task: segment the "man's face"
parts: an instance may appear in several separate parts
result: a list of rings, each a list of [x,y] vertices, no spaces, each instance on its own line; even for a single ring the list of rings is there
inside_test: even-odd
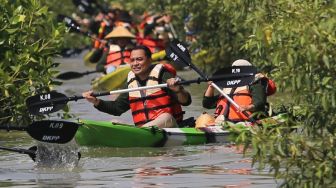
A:
[[[136,49],[131,52],[130,60],[130,64],[132,72],[137,76],[143,79],[145,79],[148,75],[148,71],[150,67],[151,63],[151,60],[145,56],[145,51],[141,49]]]

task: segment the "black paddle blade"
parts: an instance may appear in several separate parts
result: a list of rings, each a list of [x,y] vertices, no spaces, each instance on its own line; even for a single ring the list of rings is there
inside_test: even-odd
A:
[[[69,142],[74,136],[79,126],[79,124],[72,122],[60,121],[45,120],[41,121],[37,121],[28,126],[27,131],[28,134],[33,138],[39,141],[43,142],[54,143],[63,144]]]
[[[232,67],[222,68],[214,73],[212,78],[210,79],[216,80],[216,78],[219,78],[225,75],[226,77],[227,75],[228,79],[215,81],[215,83],[219,86],[223,88],[232,88],[249,85],[254,81],[254,77],[257,71],[256,67],[250,66],[236,66]]]
[[[190,66],[191,60],[191,58],[188,50],[183,44],[178,42],[177,40],[174,40],[165,48],[166,56],[176,63],[182,63],[188,66]]]
[[[33,161],[37,161],[36,160],[37,146],[33,146],[28,149],[29,151],[29,153],[28,154]]]
[[[253,66],[234,66],[230,67],[226,67],[218,70],[213,74],[213,76],[217,76],[231,74],[233,75],[238,74],[236,75],[242,74],[246,74],[255,75],[257,72],[257,68]]]
[[[53,92],[41,94],[29,97],[26,100],[26,105],[28,109],[29,112],[34,115],[38,115],[47,114],[58,111],[64,107],[68,101],[68,96],[67,98],[64,94],[53,91]]]
[[[93,70],[95,71],[88,71],[80,73],[81,72],[75,72],[71,71],[59,74],[56,78],[64,80],[75,79],[75,78],[79,78],[86,75],[99,72],[100,71]]]
[[[238,78],[233,78],[229,80],[215,81],[213,82],[220,87],[225,88],[234,88],[244,86],[250,85],[253,81],[254,80],[254,76],[246,76]]]
[[[59,22],[64,22],[67,27],[71,29],[68,31],[73,32],[80,32],[80,24],[72,18],[68,16],[63,15],[59,15],[58,14],[57,19]]]
[[[68,80],[82,77],[84,74],[82,73],[70,71],[71,72],[68,72],[62,73],[55,77],[58,79],[64,80]]]

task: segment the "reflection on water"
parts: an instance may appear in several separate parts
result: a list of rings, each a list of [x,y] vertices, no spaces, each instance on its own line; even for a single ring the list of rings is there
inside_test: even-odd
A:
[[[78,147],[73,143],[63,145],[36,143],[26,133],[18,132],[0,132],[0,144],[7,147],[28,148],[37,144],[39,148],[38,162],[34,163],[27,155],[4,151],[0,151],[0,186],[5,187],[128,187],[225,187],[262,187],[267,188],[276,186],[274,179],[251,169],[251,162],[249,158],[243,158],[240,150],[232,146],[212,145],[189,146],[164,148],[132,148]],[[98,112],[94,107],[83,100],[69,102],[71,112],[80,118],[100,120],[109,120],[113,119],[128,122],[132,121],[130,113],[117,117]],[[89,83],[98,74],[93,74],[77,79],[67,81],[56,90],[69,96],[78,95],[82,92],[90,89]],[[197,116],[206,109],[200,108],[203,91],[205,86],[192,85],[187,88],[192,94],[193,102],[191,106],[184,108],[187,112],[186,117]],[[89,69],[83,66],[81,58],[60,59],[62,71],[70,71],[83,72]],[[198,76],[189,71],[181,73],[183,78],[188,79],[196,78]],[[78,163],[77,149],[82,153],[82,157]]]

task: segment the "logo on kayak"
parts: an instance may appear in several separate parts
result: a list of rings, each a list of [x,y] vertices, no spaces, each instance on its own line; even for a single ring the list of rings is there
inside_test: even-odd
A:
[[[53,107],[54,106],[49,106],[51,107],[44,107],[39,109],[39,112],[42,113],[52,111]]]
[[[227,81],[227,85],[229,86],[232,85],[236,85],[240,83],[242,81],[240,80],[230,80],[232,81]]]

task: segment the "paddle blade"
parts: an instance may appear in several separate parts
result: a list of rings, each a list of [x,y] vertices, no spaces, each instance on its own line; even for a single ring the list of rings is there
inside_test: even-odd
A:
[[[214,73],[212,79],[217,80],[219,80],[214,82],[219,86],[225,88],[232,88],[249,85],[250,84],[254,81],[254,77],[257,71],[256,67],[250,66],[232,66],[234,67],[229,67],[223,68],[219,70]],[[229,79],[223,80],[215,79],[225,76]]]
[[[67,80],[79,78],[83,76],[83,73],[75,72],[72,71],[68,72],[62,73],[55,77],[58,79],[65,80]]]
[[[188,66],[191,66],[191,59],[190,54],[186,46],[177,40],[173,40],[168,46],[165,50],[166,52],[167,57],[168,57],[173,61],[177,63],[182,63]]]
[[[53,91],[53,92],[41,94],[29,97],[26,100],[26,105],[28,109],[29,112],[34,115],[38,115],[47,114],[58,111],[64,107],[68,101],[68,97],[61,93],[58,93]]]
[[[42,142],[55,143],[63,144],[69,142],[74,136],[79,126],[79,124],[71,122],[61,121],[42,120],[44,121],[37,121],[28,126],[27,131],[28,134],[33,138],[37,140]]]
[[[64,22],[67,27],[71,29],[68,31],[73,32],[80,32],[80,24],[72,18],[68,16],[63,15],[59,15],[58,14],[57,19],[59,22]]]
[[[257,68],[253,66],[234,66],[232,67],[226,67],[218,70],[212,75],[215,76],[226,75],[230,74],[235,75],[241,75],[245,73],[246,74],[255,75],[257,72]]]
[[[177,64],[184,64],[183,62],[176,53],[173,52],[170,46],[169,46],[165,48],[165,51],[166,55],[169,59]]]

